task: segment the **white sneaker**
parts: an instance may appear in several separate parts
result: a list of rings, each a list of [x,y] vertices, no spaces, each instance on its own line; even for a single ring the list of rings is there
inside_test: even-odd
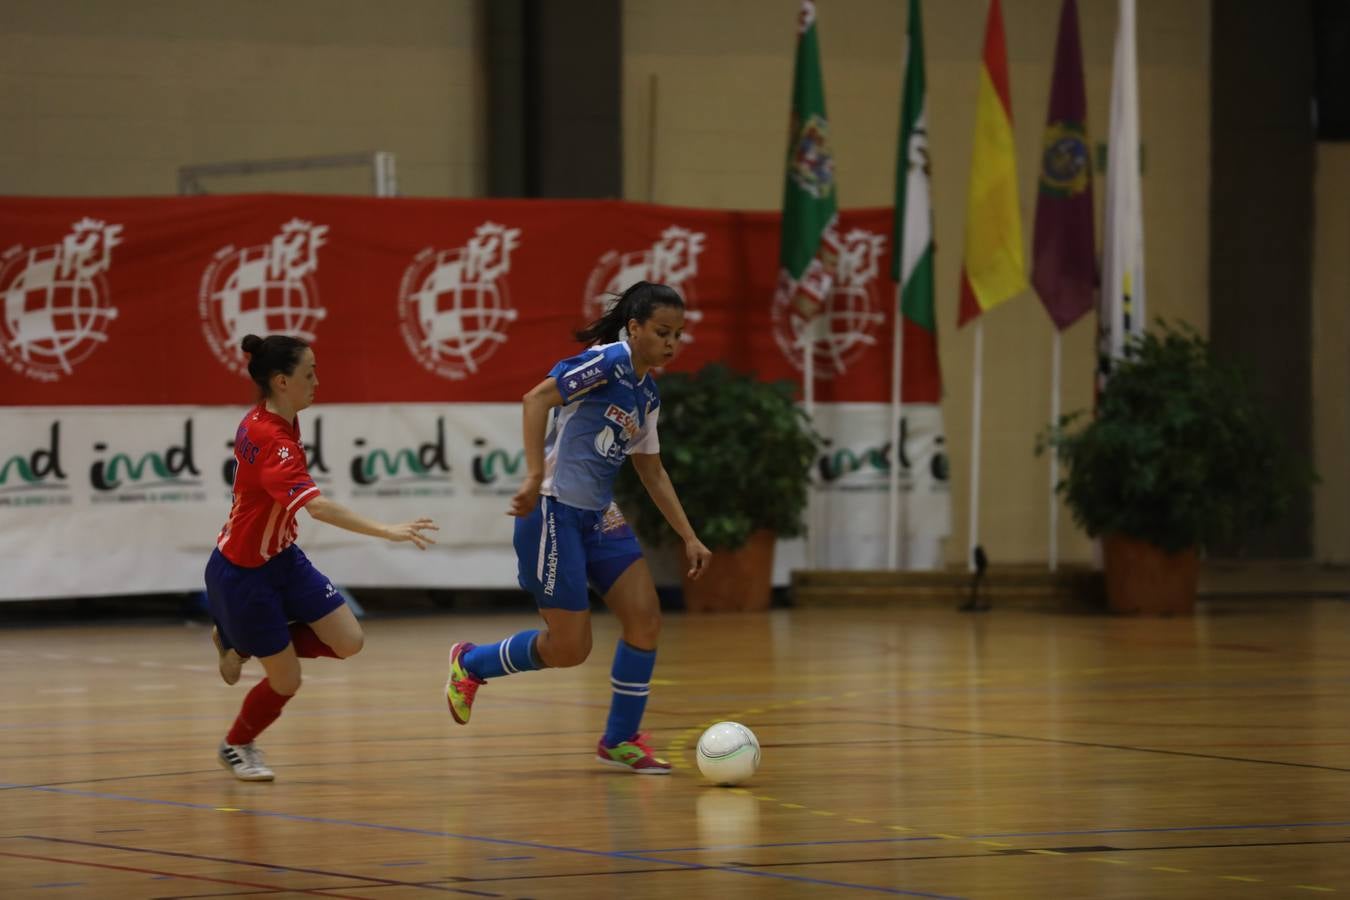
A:
[[[213,626],[212,631],[212,639],[219,656],[219,672],[224,682],[228,685],[234,685],[240,680],[243,663],[245,659],[232,648],[226,649],[221,640],[217,628]]]
[[[254,743],[242,745],[233,745],[223,742],[218,749],[218,760],[222,766],[232,771],[236,778],[245,781],[274,781],[274,772],[263,763],[262,752]]]

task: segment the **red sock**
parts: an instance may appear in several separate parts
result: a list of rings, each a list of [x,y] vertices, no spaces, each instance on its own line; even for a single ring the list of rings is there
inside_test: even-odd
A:
[[[279,717],[284,706],[292,697],[275,693],[268,680],[264,679],[251,689],[244,699],[240,712],[226,738],[226,742],[232,745],[241,745],[250,743],[267,727]]]
[[[296,622],[289,626],[292,642],[297,656],[301,658],[316,658],[320,657],[339,658],[335,651],[321,640],[308,624]]]

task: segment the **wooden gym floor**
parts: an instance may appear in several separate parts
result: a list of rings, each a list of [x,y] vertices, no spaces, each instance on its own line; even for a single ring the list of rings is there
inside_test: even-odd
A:
[[[640,777],[595,765],[591,757],[605,714],[615,622],[598,614],[594,656],[579,669],[517,675],[485,686],[469,727],[453,725],[443,701],[444,654],[452,639],[490,640],[535,623],[532,614],[442,615],[368,620],[366,649],[351,661],[308,661],[306,687],[259,742],[278,774],[275,784],[238,783],[214,761],[215,747],[260,670],[251,662],[235,689],[219,683],[207,630],[201,626],[126,624],[6,628],[0,640],[0,896],[29,898],[331,897],[379,900],[440,895],[495,898],[810,897],[1128,898],[1307,897],[1350,893],[1350,602],[1322,601],[1210,603],[1193,619],[1141,620],[1002,609],[970,616],[937,606],[778,610],[765,615],[668,616],[646,723],[679,770],[670,778]],[[694,770],[691,748],[703,725],[732,718],[753,727],[765,748],[761,772],[741,789],[712,788]]]

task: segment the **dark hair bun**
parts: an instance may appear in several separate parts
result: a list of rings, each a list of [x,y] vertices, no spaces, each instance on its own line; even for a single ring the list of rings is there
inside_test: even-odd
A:
[[[242,339],[241,348],[245,353],[253,354],[262,346],[263,340],[255,334],[248,334]]]

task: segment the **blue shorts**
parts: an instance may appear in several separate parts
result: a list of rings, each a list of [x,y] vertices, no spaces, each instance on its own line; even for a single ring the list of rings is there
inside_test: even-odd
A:
[[[602,597],[629,567],[643,556],[638,541],[616,506],[611,505],[608,510],[584,510],[564,504],[551,497],[541,496],[534,510],[528,516],[515,520],[514,542],[518,563],[518,581],[521,587],[530,592],[541,607],[580,611],[589,609],[588,581]]]
[[[343,605],[344,600],[326,576],[315,568],[298,546],[293,544],[257,568],[236,566],[215,549],[207,563],[205,578],[209,610],[225,645],[245,655],[265,657],[281,652],[291,641],[289,625],[293,621],[314,622]]]

